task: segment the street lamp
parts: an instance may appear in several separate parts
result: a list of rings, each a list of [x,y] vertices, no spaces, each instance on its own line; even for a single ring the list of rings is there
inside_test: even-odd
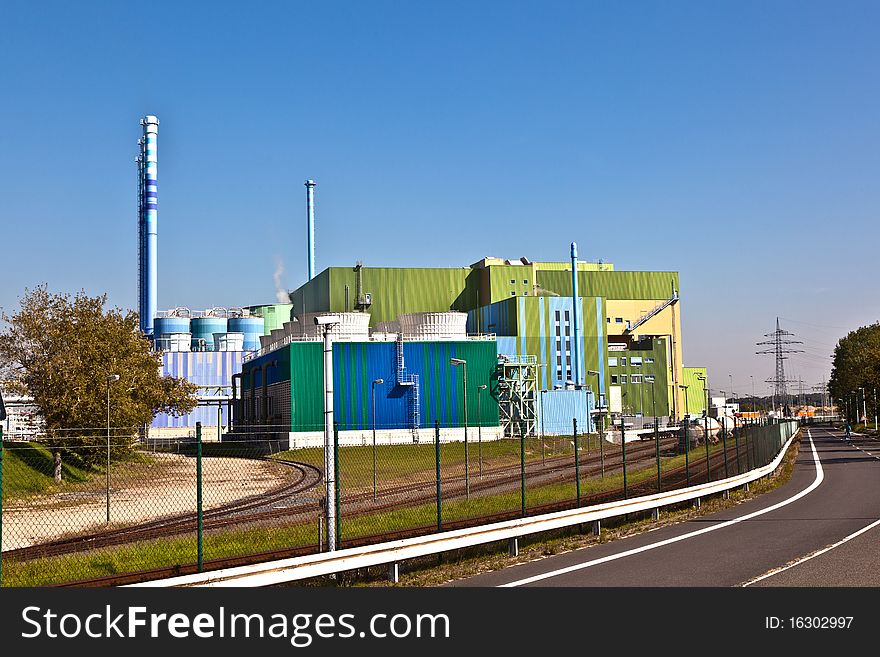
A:
[[[545,460],[545,442],[544,419],[544,394],[548,391],[543,389],[540,392],[540,400],[541,422],[541,443],[542,463],[542,467],[546,465]]]
[[[479,469],[479,477],[482,482],[482,451],[481,428],[482,424],[481,407],[481,391],[488,389],[486,384],[478,385],[477,403],[478,401],[478,447]]]
[[[860,391],[862,400],[862,416],[861,418],[867,426],[867,417],[865,399],[865,390],[862,386],[857,389]]]
[[[372,420],[373,448],[373,498],[375,503],[377,496],[377,470],[376,447],[376,413],[375,390],[376,385],[380,385],[384,383],[382,377],[371,381]]]
[[[337,534],[337,485],[335,473],[336,463],[334,444],[334,408],[332,340],[331,331],[340,323],[335,315],[319,315],[314,317],[314,322],[323,331],[324,381],[324,442],[325,490],[326,498],[325,503],[327,542],[327,551],[335,551]]]
[[[706,401],[704,420],[704,437],[706,456],[707,480],[707,484],[711,478],[710,474],[709,451],[709,427],[708,423],[709,403],[709,395],[710,395],[707,376],[698,375],[697,379],[702,381],[706,393],[705,397]]]
[[[463,385],[464,391],[463,396],[464,418],[464,436],[465,458],[465,472],[466,498],[469,499],[470,488],[469,483],[469,467],[468,444],[468,437],[467,433],[468,427],[467,398],[467,364],[466,360],[457,358],[450,358],[449,362],[453,366],[462,366],[463,374]]]
[[[112,383],[119,381],[121,375],[115,374],[107,375],[106,403],[107,415],[107,441],[106,464],[106,523],[110,524],[110,465],[111,441],[110,436],[111,432],[110,423],[110,388]]]
[[[604,414],[601,410],[600,404],[601,400],[600,391],[600,371],[588,370],[586,374],[596,377],[596,391],[594,395],[596,402],[596,421],[599,438],[600,453],[601,475],[604,479],[605,470],[604,451],[604,438],[603,434],[604,422]]]
[[[688,392],[689,385],[680,384],[679,388],[684,390],[685,396],[685,414],[683,418],[684,424],[685,449],[686,463],[686,485],[689,485],[689,439],[688,435],[689,411],[688,413],[689,408],[687,392]]]

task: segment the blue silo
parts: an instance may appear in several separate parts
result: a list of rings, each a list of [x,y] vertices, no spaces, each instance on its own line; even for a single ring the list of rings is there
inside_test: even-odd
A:
[[[264,319],[260,317],[247,316],[249,317],[231,317],[228,321],[228,332],[239,332],[244,334],[243,350],[247,351],[251,351],[260,349],[260,337],[264,332]]]
[[[227,317],[205,316],[193,318],[190,323],[192,338],[192,351],[215,351],[214,338],[214,333],[223,333],[227,332]]]

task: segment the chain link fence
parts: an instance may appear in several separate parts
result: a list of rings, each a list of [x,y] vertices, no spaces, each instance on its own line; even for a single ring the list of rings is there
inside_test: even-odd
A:
[[[2,585],[7,586],[119,584],[126,573],[141,580],[354,546],[616,500],[717,480],[768,464],[796,429],[795,423],[743,423],[706,434],[697,422],[671,426],[657,421],[634,430],[625,424],[587,434],[575,421],[503,437],[499,427],[444,426],[325,432],[322,425],[289,435],[276,426],[250,426],[218,437],[216,431],[144,440],[126,429],[80,430],[2,443]]]

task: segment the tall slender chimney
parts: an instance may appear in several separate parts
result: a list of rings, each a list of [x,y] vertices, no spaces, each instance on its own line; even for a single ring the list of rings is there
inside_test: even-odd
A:
[[[307,192],[307,227],[308,233],[307,237],[308,249],[308,275],[310,281],[315,277],[315,260],[314,237],[314,188],[316,184],[314,180],[309,179],[304,182]]]
[[[572,343],[572,361],[573,367],[572,376],[572,380],[576,388],[580,383],[579,342],[579,330],[578,311],[580,303],[578,289],[577,247],[576,242],[571,242],[571,249],[572,279],[572,299],[573,303],[572,316],[573,320]]]
[[[157,137],[159,121],[156,116],[145,116],[141,121],[143,133],[139,166],[141,173],[139,189],[140,195],[139,203],[140,211],[140,266],[139,315],[141,331],[148,337],[153,337],[153,323],[157,310]]]

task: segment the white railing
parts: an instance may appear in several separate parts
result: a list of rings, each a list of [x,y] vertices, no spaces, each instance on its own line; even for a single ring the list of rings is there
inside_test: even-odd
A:
[[[485,525],[355,548],[350,548],[257,564],[151,581],[133,585],[144,587],[186,587],[195,586],[234,587],[238,586],[261,587],[333,574],[349,570],[387,564],[488,543],[516,539],[523,536],[640,512],[697,499],[742,486],[775,472],[797,432],[794,432],[770,464],[726,479],[646,496]]]

